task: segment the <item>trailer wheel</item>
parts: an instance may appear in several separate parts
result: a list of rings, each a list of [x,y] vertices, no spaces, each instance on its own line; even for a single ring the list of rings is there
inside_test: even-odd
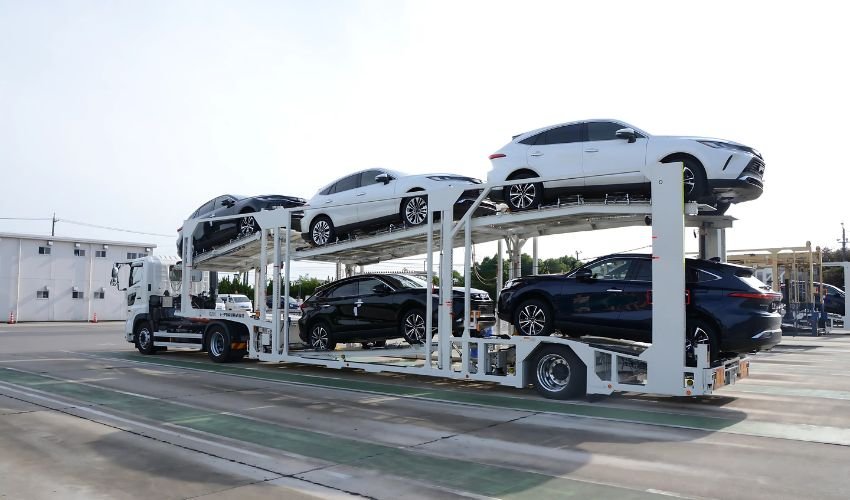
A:
[[[586,377],[586,366],[570,348],[558,345],[546,345],[539,350],[531,367],[533,371],[533,381],[536,391],[547,399],[567,399],[585,395],[587,390]]]
[[[320,321],[314,324],[311,328],[308,337],[308,343],[311,348],[322,351],[327,351],[334,350],[336,346],[336,342],[334,340],[330,329],[326,323]]]
[[[534,298],[521,302],[515,311],[514,321],[514,325],[518,330],[520,335],[533,336],[546,336],[551,335],[553,328],[552,308],[545,301]]]
[[[213,325],[208,331],[207,339],[208,353],[211,360],[218,363],[229,362],[231,357],[231,341],[229,332],[222,325]]]
[[[134,333],[135,344],[140,353],[147,355],[155,354],[157,350],[154,345],[154,338],[152,330],[148,321],[141,321],[136,325]]]

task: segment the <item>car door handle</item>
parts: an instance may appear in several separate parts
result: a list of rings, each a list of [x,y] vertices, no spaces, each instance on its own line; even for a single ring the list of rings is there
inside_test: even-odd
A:
[[[324,204],[332,203],[334,201],[330,199],[326,200],[325,199]]]
[[[543,156],[543,153],[538,151],[539,152],[530,153],[530,156],[534,156],[536,157]]]
[[[611,288],[605,291],[608,292],[615,292],[620,293],[624,291],[621,289],[615,288]]]
[[[325,308],[330,307],[330,304],[321,304],[320,306],[321,308]]]
[[[356,196],[363,196],[367,193],[357,193]]]
[[[600,151],[596,148],[588,148],[583,151],[590,153],[594,153]]]
[[[355,302],[356,307],[357,306],[361,306],[363,303],[363,301],[361,300],[359,300]]]

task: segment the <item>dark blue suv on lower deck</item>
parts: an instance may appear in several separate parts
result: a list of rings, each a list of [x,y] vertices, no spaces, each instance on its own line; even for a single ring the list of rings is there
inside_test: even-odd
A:
[[[548,335],[557,330],[568,336],[579,337],[583,335],[651,342],[652,320],[651,290],[652,286],[651,256],[646,254],[616,254],[597,259],[568,274],[527,276],[512,280],[505,284],[498,301],[499,318],[512,323],[522,335]],[[686,348],[695,343],[707,343],[713,360],[717,360],[722,352],[741,353],[772,348],[781,341],[780,294],[772,292],[745,267],[705,260],[686,259]]]

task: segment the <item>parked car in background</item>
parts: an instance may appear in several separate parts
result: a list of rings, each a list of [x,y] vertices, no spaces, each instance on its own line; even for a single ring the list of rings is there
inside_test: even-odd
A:
[[[724,213],[730,204],[756,199],[762,194],[765,164],[759,151],[744,145],[726,140],[677,136],[655,136],[619,120],[600,119],[573,122],[550,126],[517,135],[506,145],[490,156],[492,168],[488,175],[488,182],[501,182],[542,177],[559,177],[558,181],[520,183],[494,190],[491,196],[494,200],[504,199],[510,209],[515,211],[531,209],[561,196],[578,194],[593,195],[622,192],[650,194],[649,184],[641,170],[649,163],[666,162],[682,162],[684,166],[684,195],[686,199],[716,205],[716,214]]]
[[[499,297],[498,317],[513,324],[521,335],[549,335],[557,330],[568,336],[579,337],[583,335],[652,342],[651,264],[652,256],[644,254],[615,254],[595,260],[565,275],[540,275],[517,278],[506,283]],[[769,287],[754,277],[752,268],[704,260],[686,259],[687,320],[686,349],[690,354],[695,343],[707,343],[712,360],[718,360],[721,352],[740,353],[772,348],[781,341],[780,294],[769,291]]]
[[[844,316],[845,312],[845,291],[840,288],[830,284],[826,284],[818,282],[812,282],[816,302],[824,301],[824,308],[827,313]],[[803,303],[808,302],[808,293],[807,293],[809,282],[805,281],[794,281],[793,283],[797,288],[796,299]],[[784,297],[785,295],[785,283],[783,282],[780,287]]]
[[[426,338],[425,320],[427,299],[433,301],[433,327],[436,328],[439,300],[434,288],[418,277],[400,274],[364,274],[338,280],[321,287],[301,305],[302,315],[299,321],[300,339],[314,349],[333,350],[337,342],[370,342],[401,338],[410,344],[422,344]],[[479,311],[482,324],[495,322],[494,304],[486,291],[471,289],[471,311]],[[455,298],[453,302],[454,333],[459,335],[463,332],[464,318],[464,289],[459,287],[454,290]]]
[[[289,297],[289,308],[290,314],[301,314],[299,302],[293,297]],[[287,301],[285,296],[281,294],[280,300],[279,307],[282,312]],[[268,309],[271,309],[273,304],[273,297],[267,295],[266,300],[266,305]]]
[[[246,295],[238,294],[219,294],[218,296],[225,306],[225,310],[233,311],[253,312],[253,303]]]
[[[193,247],[196,252],[203,251],[237,238],[247,236],[256,232],[259,228],[252,216],[248,215],[262,210],[268,210],[278,208],[290,208],[302,206],[307,201],[302,198],[280,195],[263,195],[248,197],[236,195],[226,194],[214,198],[203,204],[186,219],[191,219],[245,214],[244,217],[217,222],[207,222],[200,225],[196,228],[193,240]],[[182,227],[178,229],[177,250],[182,257],[182,247],[183,231]],[[299,230],[296,220],[293,229]]]
[[[428,204],[427,195],[417,195],[417,191],[441,189],[453,184],[470,187],[461,194],[455,205],[455,216],[465,214],[482,190],[476,187],[482,181],[470,177],[454,174],[431,174],[411,175],[388,169],[373,168],[355,173],[335,181],[325,186],[307,202],[301,222],[302,237],[311,244],[319,246],[336,241],[337,237],[359,230],[395,224],[410,226],[421,225],[427,221]],[[494,213],[496,209],[495,205],[485,199],[473,214],[479,216]]]

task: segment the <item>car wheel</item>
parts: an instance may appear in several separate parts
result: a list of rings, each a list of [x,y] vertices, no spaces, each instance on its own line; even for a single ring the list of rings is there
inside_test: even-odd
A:
[[[402,203],[401,216],[403,222],[409,226],[417,226],[427,222],[428,209],[427,196],[421,195],[423,196],[415,196],[410,198],[406,198]]]
[[[313,350],[326,351],[334,350],[336,346],[336,342],[334,341],[329,327],[323,322],[318,322],[312,326],[308,338],[308,343]]]
[[[241,238],[247,237],[259,231],[259,227],[255,220],[253,216],[246,216],[239,220],[239,232],[238,237]]]
[[[229,332],[222,325],[214,325],[208,330],[207,337],[207,347],[208,355],[213,362],[220,363],[231,361],[231,340]]]
[[[506,192],[504,196],[506,203],[511,211],[522,211],[536,208],[540,205],[543,195],[543,183],[539,183],[515,184],[505,187]],[[535,177],[534,175],[527,173],[521,173],[508,180],[517,180]]]
[[[545,345],[538,351],[531,366],[533,373],[532,379],[537,392],[547,399],[567,399],[577,397],[586,394],[586,366],[571,349],[563,346],[553,345]]]
[[[402,336],[407,343],[411,345],[416,345],[423,344],[426,339],[426,324],[424,311],[417,309],[413,309],[406,312],[402,317],[400,324],[400,328]]]
[[[551,307],[543,301],[538,299],[529,299],[521,303],[517,308],[515,313],[514,324],[520,335],[533,336],[546,336],[551,335],[553,328],[553,321]]]
[[[148,321],[141,321],[136,325],[134,333],[135,344],[139,352],[146,355],[155,354],[157,351],[154,345],[154,338],[152,330]]]
[[[706,321],[699,320],[688,324],[685,339],[685,354],[686,366],[696,366],[696,359],[694,349],[696,345],[703,344],[708,345],[710,363],[713,363],[719,359],[719,347],[717,334],[715,328]]]
[[[310,238],[313,244],[317,246],[323,246],[336,240],[336,232],[332,222],[327,216],[320,216],[313,220],[310,225]]]
[[[705,173],[702,165],[695,161],[687,159],[683,161],[683,188],[685,201],[698,201],[705,193],[707,183]]]

